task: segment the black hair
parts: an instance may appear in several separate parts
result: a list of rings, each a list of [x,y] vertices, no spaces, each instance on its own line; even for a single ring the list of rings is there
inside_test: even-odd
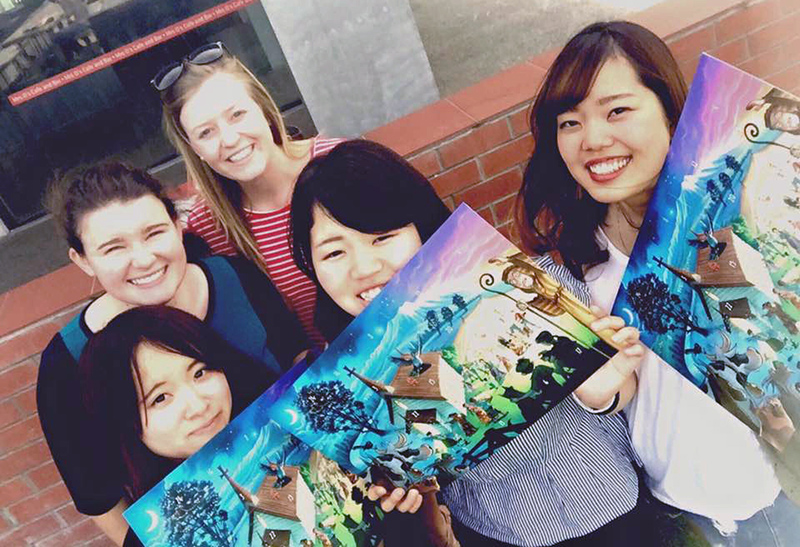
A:
[[[423,243],[435,232],[448,217],[450,213],[425,176],[399,155],[381,144],[366,140],[351,140],[339,144],[326,155],[313,159],[300,174],[293,194],[291,206],[291,241],[294,260],[300,268],[316,282],[319,289],[315,314],[316,325],[328,341],[332,340],[353,318],[333,302],[319,286],[312,266],[310,232],[313,225],[313,212],[315,205],[319,205],[334,219],[341,224],[362,233],[379,234],[414,224]]]
[[[137,392],[137,385],[141,384],[136,354],[138,347],[144,343],[169,352],[190,357],[204,363],[208,369],[224,372],[229,385],[233,401],[232,418],[260,395],[274,380],[274,376],[265,365],[238,351],[201,320],[184,311],[162,305],[135,307],[118,315],[102,330],[90,339],[79,361],[84,403],[99,432],[110,439],[115,451],[113,457],[122,462],[125,486],[130,501],[137,499],[151,488],[180,462],[152,453],[141,440],[143,430],[138,407],[141,394]]]

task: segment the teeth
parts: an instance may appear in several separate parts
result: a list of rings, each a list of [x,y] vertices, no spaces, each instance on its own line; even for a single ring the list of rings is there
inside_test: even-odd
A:
[[[370,302],[379,294],[383,286],[379,286],[368,290],[361,293],[357,296],[365,301]]]
[[[620,158],[600,163],[591,164],[588,168],[592,174],[605,175],[610,174],[619,170],[626,166],[630,162],[630,158]]]
[[[247,157],[252,149],[253,144],[230,156],[227,160],[234,162],[238,161]]]
[[[142,277],[130,280],[130,283],[137,285],[146,284],[154,281],[159,278],[165,273],[166,267],[165,267],[157,271],[152,274]]]

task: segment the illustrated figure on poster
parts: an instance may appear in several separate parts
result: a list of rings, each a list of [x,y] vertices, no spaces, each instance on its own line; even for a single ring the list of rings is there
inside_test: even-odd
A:
[[[797,322],[788,314],[784,311],[780,304],[772,302],[765,302],[762,306],[762,310],[765,312],[766,316],[777,319],[790,334],[797,335],[799,331],[798,330]]]
[[[776,88],[772,88],[765,96],[748,104],[745,109],[759,111],[766,105],[768,106],[764,114],[764,121],[767,129],[776,130],[794,135],[800,135],[800,103],[791,95]],[[745,127],[746,137],[752,142],[759,132],[756,127]],[[800,145],[787,147],[794,158],[800,159]],[[795,172],[800,172],[800,160],[792,163]]]
[[[764,115],[765,124],[768,129],[781,131],[791,133],[795,135],[800,135],[800,103],[791,95],[776,88],[772,88],[765,96],[760,99],[752,101],[747,105],[746,109],[751,110],[760,111],[764,106],[768,105]]]
[[[510,265],[502,272],[502,281],[526,293],[536,295],[528,304],[540,311],[552,316],[557,316],[566,312],[580,321],[584,313],[584,307],[577,299],[566,291],[539,266],[535,264],[523,253],[519,252],[509,257],[492,259],[488,263],[497,265],[505,263]]]
[[[287,476],[284,470],[283,465],[272,462],[265,464],[263,463],[259,464],[262,470],[266,471],[267,475],[275,478],[275,481],[272,488],[279,489],[287,485],[291,482],[291,477]]]
[[[708,220],[708,229],[700,233],[692,231],[694,235],[694,239],[689,239],[688,243],[692,246],[699,249],[710,248],[709,260],[714,261],[718,259],[726,247],[727,243],[718,241],[713,234],[714,229],[710,217]]]
[[[401,367],[406,366],[411,366],[412,368],[409,377],[414,378],[422,375],[429,369],[431,368],[432,364],[430,363],[423,362],[421,358],[422,342],[422,338],[420,337],[417,343],[412,348],[411,353],[402,354],[398,357],[392,356],[390,357],[391,361]]]
[[[496,258],[489,260],[490,264],[497,265],[510,264],[503,272],[501,277],[504,282],[526,293],[535,295],[533,299],[526,303],[519,303],[518,307],[523,312],[526,308],[551,316],[558,316],[565,313],[588,328],[595,318],[591,312],[578,298],[563,287],[558,281],[554,279],[540,266],[521,251],[508,257]],[[595,333],[606,343],[614,347],[615,343],[611,339],[614,333],[607,329]],[[484,274],[481,278],[481,286],[487,291],[494,282],[494,278],[489,274]]]

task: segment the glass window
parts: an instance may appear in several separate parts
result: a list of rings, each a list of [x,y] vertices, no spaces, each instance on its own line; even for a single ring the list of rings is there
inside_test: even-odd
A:
[[[209,0],[27,0],[0,14],[0,199],[0,216],[8,228],[15,228],[43,214],[40,197],[52,173],[113,156],[150,169],[166,183],[178,184],[186,178],[176,153],[161,131],[159,98],[148,82],[162,65],[182,57],[204,43],[220,40],[263,81],[284,113],[288,124],[298,127],[304,136],[316,133],[260,1],[249,0],[219,1]],[[113,60],[133,44],[142,51],[94,72],[76,76],[76,71],[87,72],[98,59]],[[182,34],[161,43],[152,34],[177,24]],[[54,77],[76,78],[38,95],[37,86],[48,87]]]

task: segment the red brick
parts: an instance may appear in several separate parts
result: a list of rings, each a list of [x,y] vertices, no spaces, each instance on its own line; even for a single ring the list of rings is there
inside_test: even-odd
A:
[[[474,186],[455,196],[456,203],[466,202],[471,207],[476,210],[502,198],[511,194],[516,194],[521,184],[522,177],[519,169],[513,169],[492,179]]]
[[[455,208],[455,204],[454,200],[452,196],[449,196],[443,199],[443,202],[452,212]]]
[[[6,536],[0,538],[0,545],[17,546],[21,546],[30,545],[40,539],[51,535],[60,530],[60,524],[53,515],[47,515],[16,529]]]
[[[9,521],[4,515],[0,514],[0,538],[4,534],[11,529],[12,525]]]
[[[543,69],[548,70],[562,49],[560,47],[556,47],[536,56],[532,59],[529,60],[530,63]]]
[[[35,467],[47,461],[50,457],[49,450],[44,440],[33,445],[26,447],[6,456],[0,458],[0,482],[18,475],[27,470]]]
[[[486,125],[478,127],[448,143],[441,146],[439,150],[443,166],[448,168],[485,152],[509,140],[510,135],[506,119],[501,119]]]
[[[491,225],[494,226],[495,222],[491,206],[488,206],[483,208],[476,211],[483,219]]]
[[[510,115],[509,117],[512,130],[512,136],[515,137],[530,132],[530,104],[528,107]]]
[[[749,50],[752,55],[757,55],[773,47],[789,41],[797,36],[798,28],[800,25],[800,13],[797,13],[783,18],[783,19],[760,29],[748,35]]]
[[[689,34],[670,43],[669,46],[673,54],[678,61],[687,61],[699,57],[701,52],[713,50],[717,45],[713,26],[708,26],[692,32]]]
[[[435,150],[431,150],[416,156],[409,160],[412,165],[424,175],[429,178],[442,170],[440,163]]]
[[[103,534],[92,540],[84,544],[84,547],[117,547],[115,543],[109,538]]]
[[[72,503],[67,505],[56,511],[60,518],[65,522],[67,527],[72,527],[85,520],[89,517],[78,512]]]
[[[493,207],[498,225],[501,225],[513,219],[513,210],[517,195],[515,194],[504,199],[494,204]]]
[[[102,533],[92,520],[86,520],[73,527],[51,536],[37,543],[36,547],[61,547],[67,545],[79,545],[84,542],[97,538]]]
[[[800,48],[800,37],[799,37],[785,44],[782,44],[764,52],[738,65],[743,70],[760,78],[765,79],[776,73],[780,72],[800,60],[800,54],[797,48]]]
[[[385,145],[403,156],[428,147],[431,144],[447,138],[456,133],[474,125],[475,119],[448,100],[441,100],[369,132],[364,137]]]
[[[513,166],[528,160],[532,151],[533,145],[533,140],[530,135],[526,135],[499,148],[482,156],[479,158],[486,178],[493,176],[502,172]]]
[[[37,416],[32,416],[23,421],[8,427],[0,432],[0,454],[3,454],[23,446],[36,439],[44,437]]]
[[[783,89],[791,90],[800,85],[800,63],[799,63],[781,72],[770,77],[770,83]]]
[[[529,101],[536,93],[545,75],[546,70],[542,68],[529,63],[521,63],[454,94],[446,100],[452,103],[476,121],[486,120]]]
[[[74,264],[70,264],[64,267],[29,282],[8,292],[3,308],[3,312],[0,316],[0,336],[14,332],[26,326],[31,325],[60,311],[68,308],[86,299],[92,294],[93,278],[89,277]]]
[[[717,41],[722,44],[750,33],[765,25],[777,20],[781,18],[781,8],[779,0],[771,0],[758,3],[725,17],[716,23]]]
[[[20,413],[16,406],[10,401],[0,402],[0,428],[4,427],[17,421],[21,418]]]
[[[727,43],[712,50],[709,53],[714,56],[733,65],[737,65],[748,58],[747,42],[745,37]]]
[[[29,522],[35,518],[47,513],[51,510],[61,506],[70,501],[69,493],[63,484],[59,484],[26,499],[12,506],[8,509],[11,514],[18,522],[23,523]]]
[[[15,405],[22,414],[23,417],[28,416],[37,412],[36,393],[35,386],[27,390],[21,392],[16,395],[13,400]]]
[[[471,161],[433,178],[431,181],[433,185],[440,197],[445,197],[480,180],[480,175],[476,161]]]
[[[39,353],[45,348],[47,344],[63,325],[60,321],[48,321],[26,332],[0,344],[0,369],[17,363],[35,354]]]
[[[679,63],[679,67],[685,78],[687,82],[687,84],[691,84],[699,62],[699,57],[698,57],[685,61]]]
[[[12,367],[0,373],[0,399],[3,399],[16,392],[35,384],[38,368],[32,359],[28,359],[17,365]]]
[[[33,490],[25,481],[18,477],[13,479],[0,485],[0,507],[6,507],[18,502],[23,499],[33,494]]]
[[[29,471],[28,476],[38,489],[42,490],[60,481],[61,478],[55,465],[52,461],[36,469]]]

